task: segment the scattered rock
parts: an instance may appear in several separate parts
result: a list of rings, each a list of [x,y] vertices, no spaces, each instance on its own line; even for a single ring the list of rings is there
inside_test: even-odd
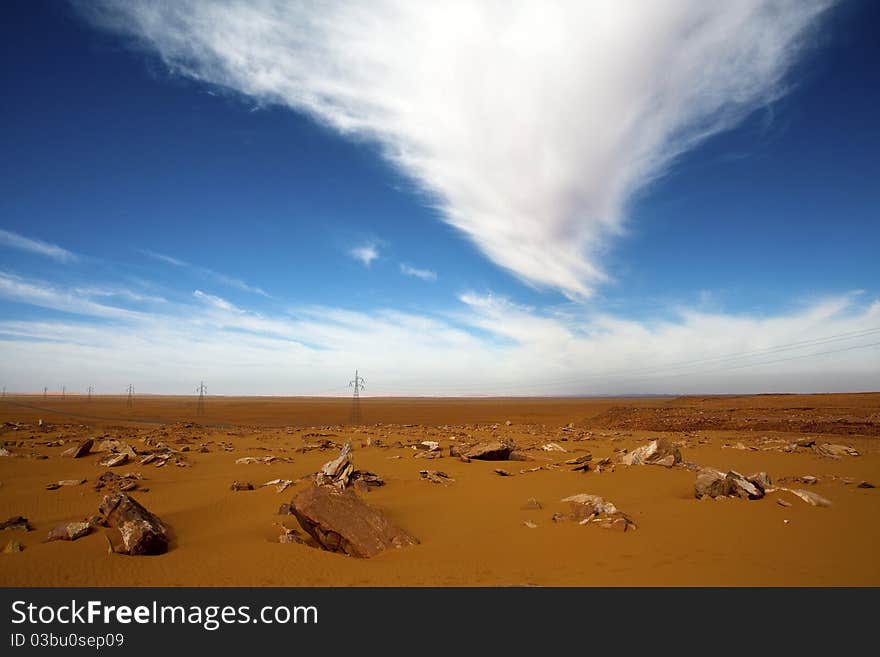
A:
[[[254,490],[253,484],[249,482],[244,482],[234,481],[230,487],[232,491],[250,491]]]
[[[772,486],[772,482],[768,473],[762,471],[748,476],[747,479],[752,483],[765,491]]]
[[[568,451],[556,443],[553,442],[542,445],[542,449],[549,452],[554,451],[562,452],[566,452]]]
[[[79,458],[88,454],[94,443],[94,439],[89,438],[82,441],[76,445],[62,452],[62,456],[73,458]]]
[[[509,454],[508,460],[513,461],[531,461],[535,460],[533,456],[523,451],[514,450]]]
[[[699,469],[694,486],[695,497],[699,499],[705,497],[712,498],[735,497],[752,500],[759,499],[764,496],[764,489],[758,477],[754,481],[735,471],[730,471],[726,474],[712,468],[704,468]]]
[[[797,479],[802,483],[806,484],[811,485],[818,483],[818,478],[814,476],[810,475],[802,475]]]
[[[813,506],[829,507],[833,504],[831,501],[811,491],[800,489],[785,489],[803,500]]]
[[[126,453],[112,453],[99,461],[99,465],[106,467],[114,467],[128,463],[129,455]]]
[[[469,459],[494,461],[507,460],[516,447],[513,441],[505,438],[505,439],[491,441],[478,444],[468,449],[463,455]]]
[[[28,521],[28,519],[22,516],[13,516],[6,520],[7,521],[0,522],[0,530],[18,530],[31,531],[32,528]]]
[[[613,503],[606,501],[600,496],[584,493],[570,496],[561,500],[563,502],[569,502],[570,508],[569,518],[583,525],[595,522],[604,527],[624,531],[637,528],[635,523],[627,516],[617,509]]]
[[[121,545],[112,547],[115,552],[133,555],[146,555],[161,554],[167,551],[169,542],[167,530],[159,518],[151,513],[133,498],[123,492],[105,496],[99,507],[99,512],[108,526],[117,529],[121,536]]]
[[[51,530],[48,535],[47,540],[52,541],[59,540],[72,541],[87,535],[92,531],[92,526],[87,522],[73,522],[65,525],[61,525]]]
[[[857,488],[866,489],[870,489],[875,488],[875,485],[867,481],[861,481],[857,486]]]
[[[368,471],[356,470],[351,473],[350,481],[357,483],[363,483],[368,488],[380,487],[385,485],[385,480],[380,475]]]
[[[422,479],[435,483],[446,483],[452,482],[456,481],[444,472],[431,470],[422,470],[419,474]]]
[[[513,475],[509,472],[503,469],[498,468],[494,470],[494,473],[498,475],[504,477],[508,477]]]
[[[50,483],[45,486],[46,490],[55,490],[61,487],[66,486],[75,486],[80,485],[85,483],[87,481],[84,479],[77,480],[62,480],[55,482]]]
[[[539,510],[543,509],[543,505],[535,498],[529,498],[522,508],[524,510]]]
[[[420,450],[425,450],[431,452],[436,452],[440,450],[440,443],[436,441],[423,441],[414,447]]]
[[[6,545],[3,550],[4,553],[17,553],[23,551],[23,547],[21,543],[15,540],[10,540]]]
[[[291,505],[287,503],[281,504],[278,511],[278,515],[289,515],[293,514]]]
[[[263,457],[255,457],[251,456],[245,457],[240,458],[235,461],[236,464],[269,464],[276,460],[275,456],[268,455]]]
[[[286,526],[280,523],[273,523],[281,530],[278,538],[278,542],[284,544],[304,544],[304,540],[296,529],[286,527]]]
[[[417,544],[418,540],[393,523],[381,512],[365,503],[351,490],[338,489],[332,486],[314,485],[300,492],[291,502],[293,512],[302,527],[326,550],[344,553],[354,557],[369,558],[391,548],[399,548]]]
[[[348,485],[349,479],[353,471],[353,464],[351,458],[351,442],[346,442],[337,458],[325,464],[316,476],[316,484],[319,486],[330,486],[342,490]]]
[[[791,503],[781,498],[777,498],[776,501],[777,504],[783,507],[792,507]]]
[[[845,456],[850,456],[855,457],[859,456],[859,452],[853,448],[845,445],[825,443],[814,447],[815,452],[823,457],[836,459]]]
[[[626,454],[621,457],[621,462],[626,465],[659,464],[671,466],[681,462],[682,458],[679,450],[672,442],[665,438],[659,438],[646,445],[642,446]],[[671,465],[667,457],[671,457]]]
[[[522,523],[526,526],[531,529],[537,528],[539,526],[531,520],[527,520]]]
[[[260,485],[260,487],[275,486],[278,493],[282,492],[294,483],[292,480],[282,479],[274,479]]]
[[[728,493],[728,487],[725,474],[712,468],[702,468],[697,474],[694,487],[695,497],[699,499],[702,498],[714,498],[726,496]]]
[[[559,513],[554,513],[551,519],[555,523],[560,523],[565,521],[565,517],[563,514]]]
[[[582,471],[587,472],[590,468],[590,462],[592,458],[592,454],[588,453],[584,455],[565,461],[565,464],[575,466],[570,469],[573,471]]]

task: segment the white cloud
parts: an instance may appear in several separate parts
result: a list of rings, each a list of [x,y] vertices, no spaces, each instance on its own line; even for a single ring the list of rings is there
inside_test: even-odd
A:
[[[599,258],[609,238],[624,230],[627,201],[670,166],[676,157],[708,136],[731,126],[752,110],[779,97],[786,89],[784,77],[799,53],[804,36],[831,0],[623,1],[419,2],[388,0],[365,3],[231,0],[223,3],[182,0],[142,3],[107,0],[85,5],[85,11],[99,24],[135,35],[179,74],[234,89],[263,103],[280,103],[307,114],[347,135],[370,138],[381,145],[384,155],[431,194],[447,222],[464,232],[490,259],[530,284],[553,287],[572,297],[583,297],[607,277]]]
[[[577,307],[565,314],[520,305],[502,297],[467,293],[452,311],[432,315],[385,308],[367,312],[319,306],[293,308],[287,313],[263,315],[197,289],[190,304],[159,304],[159,312],[145,313],[102,305],[52,285],[29,282],[3,273],[0,277],[0,298],[80,314],[79,318],[0,319],[0,377],[11,390],[39,390],[49,379],[119,391],[134,380],[139,390],[161,393],[191,393],[193,382],[205,379],[218,394],[349,394],[347,384],[355,367],[371,380],[370,394],[405,395],[728,393],[880,390],[880,301],[868,301],[864,295],[846,295],[814,301],[795,310],[763,317],[683,308],[669,321],[641,322]]]
[[[215,281],[227,286],[264,297],[271,298],[269,294],[261,288],[250,285],[240,279],[226,275],[208,268],[202,267],[174,257],[144,249],[140,251],[147,256],[177,267],[189,269],[204,278]]]
[[[400,266],[400,270],[403,275],[414,277],[427,281],[437,281],[437,276],[436,272],[430,270],[417,268],[401,262]]]
[[[78,258],[75,254],[59,246],[36,239],[26,237],[16,233],[2,229],[0,229],[0,246],[12,248],[42,255],[64,263],[76,261]]]
[[[372,242],[351,249],[348,254],[356,260],[362,262],[365,266],[369,267],[373,261],[379,258],[378,244]]]

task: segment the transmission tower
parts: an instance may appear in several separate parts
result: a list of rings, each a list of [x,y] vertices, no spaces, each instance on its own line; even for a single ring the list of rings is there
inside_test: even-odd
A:
[[[47,396],[48,387],[46,386],[44,386],[43,393],[44,398],[48,397]]]
[[[348,386],[353,387],[353,401],[351,417],[351,423],[355,425],[361,424],[360,401],[359,402],[360,392],[365,386],[365,380],[361,377],[356,369],[355,377]]]
[[[90,385],[88,388],[88,401],[91,401],[92,397],[93,390],[93,386]]]
[[[205,409],[205,397],[207,389],[203,381],[202,381],[197,389],[199,396],[197,404],[197,415],[204,415]]]
[[[134,391],[133,386],[134,385],[130,384],[127,390],[128,394],[127,401],[127,405],[129,408],[133,407]]]
[[[66,395],[66,386],[62,386],[62,397],[63,399]]]

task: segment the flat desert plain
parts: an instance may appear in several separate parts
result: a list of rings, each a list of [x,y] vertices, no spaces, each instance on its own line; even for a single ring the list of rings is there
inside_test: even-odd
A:
[[[352,400],[320,398],[208,398],[200,415],[195,397],[138,396],[130,406],[124,397],[7,396],[0,399],[0,521],[23,515],[32,529],[0,530],[0,547],[18,542],[22,550],[0,553],[0,584],[20,586],[355,586],[880,585],[880,490],[871,486],[880,484],[880,393],[828,395],[778,395],[621,399],[361,399],[359,426],[351,425]],[[323,550],[298,525],[295,515],[279,515],[279,508],[314,483],[314,475],[347,444],[351,442],[353,469],[377,474],[384,486],[354,486],[355,494],[420,541],[417,545],[387,550],[367,560]],[[169,551],[157,556],[128,556],[109,551],[108,529],[97,527],[78,540],[46,541],[53,527],[94,517],[106,492],[120,486],[168,526]],[[700,467],[770,476],[762,499],[695,497],[695,482]],[[617,524],[577,515],[567,497],[584,493],[600,496],[628,520]],[[621,459],[657,439],[681,453],[675,463],[624,465]],[[478,444],[503,440],[515,442],[515,460],[491,461],[460,458]],[[95,439],[90,452],[76,459],[61,454],[89,438]],[[280,525],[299,531],[305,542],[279,543]],[[113,468],[98,463],[130,447],[132,456]],[[273,480],[291,480],[286,490],[260,485]],[[253,484],[254,490],[232,490],[233,482]],[[437,484],[420,472],[441,471]],[[816,506],[791,491],[806,491]]]

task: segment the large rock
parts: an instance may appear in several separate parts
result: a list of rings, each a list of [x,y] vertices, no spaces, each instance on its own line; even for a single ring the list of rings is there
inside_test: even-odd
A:
[[[391,548],[399,548],[419,544],[418,540],[393,523],[381,512],[365,503],[351,490],[341,490],[331,486],[316,486],[301,491],[291,502],[291,510],[301,525],[324,549],[363,558],[369,558]]]
[[[752,500],[759,499],[764,496],[764,488],[761,484],[761,478],[747,478],[734,470],[724,473],[716,469],[703,467],[698,471],[694,486],[695,498],[701,498],[706,497],[713,498],[729,496]]]
[[[106,524],[120,531],[122,544],[114,547],[114,551],[131,555],[146,555],[161,554],[167,551],[169,542],[167,530],[160,519],[151,513],[133,498],[123,493],[104,496],[98,510]]]
[[[47,539],[49,541],[61,540],[68,541],[72,541],[87,535],[92,531],[92,527],[86,522],[74,522],[56,527],[49,532]]]
[[[845,445],[825,443],[814,448],[817,454],[828,458],[837,459],[846,456],[859,456],[859,452],[853,448]]]
[[[316,476],[316,484],[319,486],[331,486],[340,490],[344,489],[348,484],[354,469],[351,457],[351,443],[346,443],[337,458],[325,464]]]
[[[696,498],[701,498],[706,497],[713,498],[726,496],[728,493],[727,481],[724,473],[712,468],[703,468],[698,471],[696,478],[694,489]]]
[[[626,454],[621,458],[621,462],[626,465],[635,465],[652,464],[663,465],[670,467],[681,462],[682,458],[680,451],[672,442],[665,438],[661,437]]]
[[[62,456],[74,458],[79,458],[88,454],[93,446],[94,440],[89,438],[82,441],[78,444],[62,452]]]
[[[500,440],[495,440],[478,444],[469,448],[464,452],[463,456],[471,459],[492,461],[509,460],[511,453],[517,448],[512,440],[505,438]]]

